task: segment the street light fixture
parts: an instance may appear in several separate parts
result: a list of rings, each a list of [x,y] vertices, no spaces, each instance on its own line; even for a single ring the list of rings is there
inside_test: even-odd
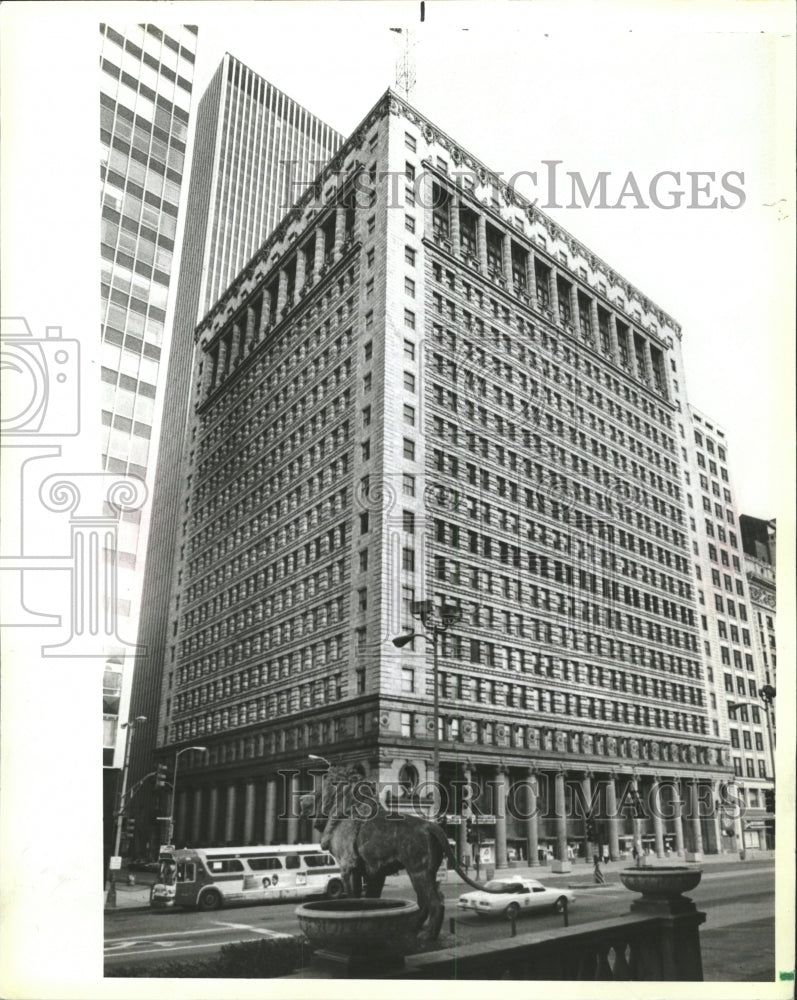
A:
[[[330,761],[326,758],[320,755],[314,754],[308,754],[308,758],[312,760],[316,760],[321,761],[327,765],[328,767],[332,766]]]
[[[172,792],[170,805],[168,833],[169,837],[169,843],[173,845],[174,833],[174,814],[176,799],[177,784],[178,764],[179,758],[184,752],[195,751],[206,753],[208,752],[208,748],[204,746],[189,746],[176,751],[175,756],[173,773]]]
[[[121,724],[120,728],[127,729],[119,798],[116,816],[113,858],[116,859],[120,858],[121,837],[126,808],[126,796],[129,765],[132,741],[136,725],[148,721],[145,716],[141,715]],[[109,868],[109,889],[106,902],[109,907],[116,907],[116,868]]]
[[[420,618],[426,628],[430,630],[431,634],[413,632],[393,638],[392,643],[397,648],[403,648],[417,638],[422,638],[432,644],[433,650],[433,781],[437,790],[440,776],[439,771],[439,686],[438,663],[438,641],[440,634],[460,619],[456,608],[449,606],[442,606],[440,613],[440,622],[435,621],[435,609],[432,601],[412,602],[411,613]]]

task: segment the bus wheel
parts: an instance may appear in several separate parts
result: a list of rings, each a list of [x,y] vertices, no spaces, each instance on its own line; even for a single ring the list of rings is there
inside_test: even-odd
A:
[[[327,897],[334,900],[341,898],[344,894],[344,887],[342,881],[339,879],[331,879],[328,883],[326,893]]]
[[[198,904],[199,910],[209,911],[218,910],[221,906],[222,902],[222,898],[219,892],[213,888],[204,892],[200,897]]]

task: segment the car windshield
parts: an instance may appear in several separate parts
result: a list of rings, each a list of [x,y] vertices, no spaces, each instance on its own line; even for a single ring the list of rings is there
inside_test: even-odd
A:
[[[486,882],[484,888],[489,891],[494,891],[509,892],[516,891],[513,887],[508,884],[498,880],[493,880]]]

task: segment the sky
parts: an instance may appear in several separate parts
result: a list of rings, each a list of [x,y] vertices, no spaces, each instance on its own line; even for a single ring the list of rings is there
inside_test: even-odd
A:
[[[349,134],[394,79],[400,38],[389,27],[411,27],[416,81],[409,101],[492,169],[510,176],[519,171],[537,171],[536,196],[544,209],[548,200],[545,161],[559,160],[560,196],[549,214],[679,322],[691,401],[727,431],[739,510],[764,518],[776,515],[783,486],[784,448],[790,455],[792,338],[788,252],[793,216],[789,132],[784,116],[792,42],[777,30],[789,15],[789,4],[706,4],[652,4],[640,11],[629,4],[428,3],[421,24],[418,3],[231,4],[221,17],[213,4],[198,11],[200,32],[196,85],[197,97],[226,49],[344,134]],[[694,208],[689,172],[714,172],[709,192],[696,198],[701,205],[723,194],[720,178],[730,171],[744,174],[727,179],[744,194],[727,198],[730,208]],[[570,207],[568,172],[578,172],[589,191],[601,171],[608,171],[606,207]],[[681,206],[673,209],[650,207],[649,182],[660,171],[680,172]],[[646,209],[629,196],[614,208],[630,171],[639,186]],[[680,185],[665,177],[659,187],[665,194]]]

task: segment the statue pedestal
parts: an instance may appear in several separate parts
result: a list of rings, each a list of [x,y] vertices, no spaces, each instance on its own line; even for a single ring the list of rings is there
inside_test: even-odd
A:
[[[551,864],[551,869],[552,873],[571,873],[573,869],[572,866],[572,862],[568,860],[553,860]]]

